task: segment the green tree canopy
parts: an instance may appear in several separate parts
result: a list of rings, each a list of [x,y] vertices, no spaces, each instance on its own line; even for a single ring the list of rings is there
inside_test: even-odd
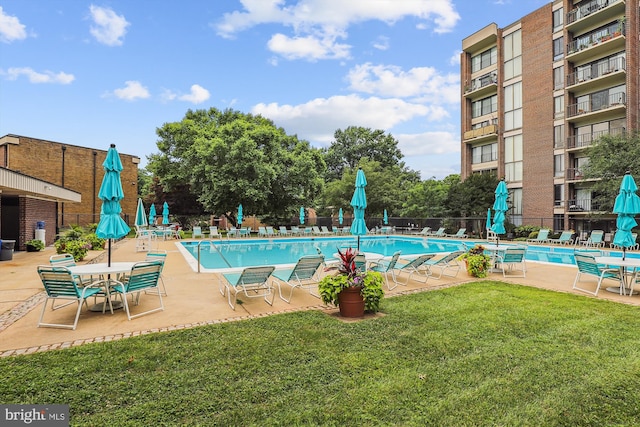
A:
[[[425,218],[434,217],[443,217],[446,215],[445,204],[449,191],[451,185],[459,183],[460,177],[457,175],[450,175],[440,182],[433,177],[427,180],[419,182],[407,189],[406,200],[403,205],[401,215],[411,217],[421,217]]]
[[[373,130],[369,128],[351,126],[344,130],[337,129],[334,134],[334,141],[326,151],[324,156],[327,167],[326,182],[341,179],[345,169],[356,169],[364,157],[377,162],[383,167],[398,166],[404,170],[406,165],[401,161],[403,156],[397,145],[398,141],[389,134],[385,134],[383,130]]]
[[[464,181],[460,182],[458,176],[458,181],[451,183],[445,205],[449,216],[457,217],[474,216],[482,216],[486,215],[487,209],[493,206],[495,199],[495,190],[499,181],[495,174],[472,174]]]
[[[221,111],[212,107],[208,110],[188,110],[181,122],[166,123],[156,130],[159,140],[157,144],[161,153],[149,156],[149,169],[159,178],[166,192],[188,183],[190,192],[197,195],[199,201],[208,212],[226,216],[235,224],[238,204],[242,203],[245,216],[255,214],[266,220],[287,220],[296,214],[300,205],[310,205],[322,188],[325,166],[320,150],[311,148],[308,142],[286,134],[282,128],[278,128],[268,119],[231,110]]]
[[[376,217],[381,217],[386,208],[389,216],[396,216],[400,214],[404,198],[402,189],[412,187],[415,183],[412,175],[403,174],[399,166],[395,165],[384,167],[378,162],[367,159],[363,159],[355,168],[345,169],[341,179],[326,184],[323,199],[324,206],[332,206],[336,212],[341,206],[345,212],[351,212],[350,202],[354,192],[357,169],[361,166],[367,179],[366,193],[367,197],[367,207],[365,213],[365,218]]]
[[[628,170],[637,181],[640,177],[640,137],[637,133],[614,135],[608,134],[601,137],[590,146],[586,152],[588,163],[582,170],[585,180],[589,180],[593,195],[592,199],[599,211],[612,211],[614,202],[619,190],[620,184],[624,175]]]

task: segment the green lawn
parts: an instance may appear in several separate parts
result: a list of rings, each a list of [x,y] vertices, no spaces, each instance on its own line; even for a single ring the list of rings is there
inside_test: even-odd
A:
[[[640,307],[485,280],[451,288],[382,300],[383,316],[349,324],[318,311],[299,312],[83,346],[65,350],[0,359],[0,403],[70,404],[72,425],[294,426],[299,425],[360,426],[481,426],[571,426],[640,425]]]

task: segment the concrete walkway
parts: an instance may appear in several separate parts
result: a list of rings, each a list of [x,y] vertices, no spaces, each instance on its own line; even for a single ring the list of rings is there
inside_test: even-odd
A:
[[[139,335],[193,327],[208,324],[240,320],[299,310],[323,310],[334,313],[335,308],[323,305],[321,301],[303,290],[295,290],[291,305],[276,296],[272,307],[261,298],[250,299],[239,297],[245,301],[232,310],[218,290],[218,275],[194,272],[177,249],[175,239],[154,243],[157,248],[168,252],[163,275],[168,295],[163,298],[166,310],[137,318],[129,321],[124,310],[116,310],[113,315],[91,312],[83,308],[76,330],[38,328],[37,324],[44,298],[43,288],[36,271],[36,265],[49,265],[49,257],[56,252],[52,246],[40,252],[15,252],[12,260],[0,262],[0,356],[9,356],[69,347],[95,342],[104,342]],[[502,273],[492,273],[489,278],[497,280],[563,292],[570,292],[591,297],[587,294],[571,289],[577,269],[573,267],[527,262],[527,278],[503,278]],[[456,278],[429,279],[426,283],[412,281],[406,286],[399,286],[392,291],[385,290],[386,297],[443,288],[474,280],[462,269]],[[112,261],[142,261],[147,253],[135,251],[135,239],[125,239],[112,246]],[[640,305],[640,296],[621,296],[602,289],[597,298],[631,304]],[[72,321],[77,306],[72,305],[54,312],[47,310],[44,318],[49,320],[59,315],[65,322]],[[106,251],[91,251],[83,263],[106,262]],[[144,294],[141,298],[141,306],[157,304],[157,297]]]

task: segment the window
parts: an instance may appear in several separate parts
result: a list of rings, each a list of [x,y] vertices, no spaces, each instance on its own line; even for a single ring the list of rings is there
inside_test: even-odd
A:
[[[521,31],[519,30],[504,37],[503,43],[504,53],[504,79],[507,80],[522,74],[522,54]]]
[[[558,38],[553,40],[553,61],[557,61],[563,58],[564,54],[564,37],[560,37]]]
[[[497,47],[494,47],[472,57],[471,62],[472,73],[476,72],[497,63]]]
[[[560,8],[553,11],[553,32],[561,31],[564,24],[564,15],[563,8]]]
[[[554,186],[554,206],[558,207],[562,207],[564,203],[564,184],[557,184],[555,185]]]
[[[554,126],[554,148],[559,149],[564,148],[565,144],[565,126],[563,125],[557,125],[559,126]]]
[[[562,154],[558,155],[554,155],[554,177],[562,177],[564,174],[564,156],[565,155]]]
[[[521,81],[512,85],[505,87],[504,98],[505,96],[505,118],[504,125],[506,131],[521,128],[522,126],[522,86]]]
[[[522,135],[515,135],[504,139],[505,147],[505,179],[509,182],[518,181],[522,181],[523,171],[523,150]]]
[[[560,96],[554,97],[554,119],[560,119],[564,118],[564,96],[562,95]]]
[[[509,190],[510,194],[511,205],[510,216],[511,221],[514,225],[518,226],[522,225],[522,193],[523,195],[522,188],[518,188]]]
[[[564,66],[560,66],[553,69],[554,86],[554,90],[556,90],[564,88]]]
[[[497,109],[497,95],[493,95],[493,96],[476,101],[472,103],[472,117],[474,118],[482,116],[482,115],[494,113]]]
[[[496,161],[498,152],[497,148],[497,143],[493,143],[472,148],[472,164],[485,163],[485,162]]]

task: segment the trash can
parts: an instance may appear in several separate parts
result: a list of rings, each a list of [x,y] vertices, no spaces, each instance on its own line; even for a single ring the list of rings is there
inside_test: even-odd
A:
[[[1,240],[0,247],[0,261],[12,260],[13,258],[13,254],[16,240]]]
[[[45,245],[46,247],[46,230],[44,229],[36,229],[35,232],[35,239],[38,240],[42,241]]]

